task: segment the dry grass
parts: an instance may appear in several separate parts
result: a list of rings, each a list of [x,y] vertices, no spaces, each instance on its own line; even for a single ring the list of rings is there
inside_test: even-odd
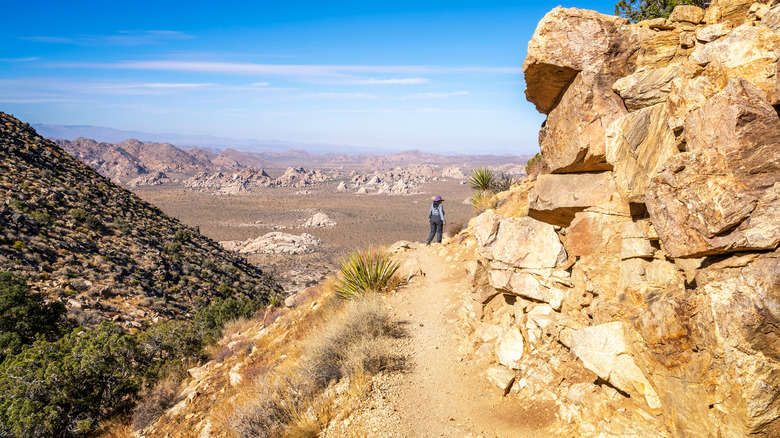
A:
[[[179,384],[181,381],[181,375],[174,374],[169,376],[158,384],[148,392],[136,406],[133,411],[133,419],[132,428],[135,430],[141,430],[157,420],[175,401],[179,391]]]
[[[123,418],[115,418],[102,423],[99,428],[95,431],[94,436],[102,438],[135,438],[131,424],[129,423],[129,419]]]
[[[318,296],[311,292],[309,300],[319,302],[319,306],[305,317],[305,324],[292,319],[300,312],[292,311],[279,320],[279,326],[286,328],[284,343],[270,343],[264,347],[279,359],[274,366],[258,366],[252,373],[255,377],[238,390],[232,402],[221,409],[224,425],[237,437],[317,437],[334,418],[355,407],[368,390],[367,376],[385,370],[397,369],[403,364],[390,345],[392,339],[404,335],[398,325],[393,322],[378,297],[372,296],[350,301],[337,300],[331,290]]]
[[[446,227],[446,231],[449,236],[453,237],[460,233],[465,227],[464,222],[460,221],[456,221],[458,222],[453,222],[449,223]]]
[[[389,339],[397,338],[403,335],[399,326],[391,320],[390,316],[376,296],[367,296],[363,299],[357,300],[346,305],[344,311],[338,315],[316,336],[305,344],[306,355],[302,364],[303,371],[313,383],[316,388],[323,388],[346,377],[361,373],[373,374],[386,370],[397,369],[400,361],[390,348]]]

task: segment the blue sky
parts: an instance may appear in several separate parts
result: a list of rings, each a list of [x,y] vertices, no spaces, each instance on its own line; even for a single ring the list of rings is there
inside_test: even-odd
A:
[[[538,151],[537,132],[543,119],[525,99],[521,68],[529,40],[540,17],[559,4],[613,13],[614,1],[403,1],[385,2],[319,1],[255,2],[174,1],[57,1],[6,2],[3,6],[4,23],[0,28],[0,109],[30,123],[101,126],[124,130],[313,143],[320,142],[400,150],[413,149],[444,153],[498,153],[531,154]]]

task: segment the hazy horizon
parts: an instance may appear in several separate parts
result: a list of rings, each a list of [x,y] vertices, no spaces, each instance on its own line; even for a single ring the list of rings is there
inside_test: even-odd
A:
[[[501,0],[493,2],[463,1],[395,2],[391,4],[298,2],[294,4],[174,2],[119,4],[89,1],[73,4],[50,1],[31,3],[16,2],[5,6],[6,15],[26,18],[8,21],[0,31],[4,51],[0,57],[0,109],[31,124],[86,125],[129,131],[310,144],[331,144],[388,151],[417,150],[434,153],[531,155],[538,151],[537,133],[544,118],[525,100],[522,68],[527,46],[538,21],[560,1],[521,3]],[[564,2],[564,6],[586,8],[612,14],[614,2],[585,0]]]

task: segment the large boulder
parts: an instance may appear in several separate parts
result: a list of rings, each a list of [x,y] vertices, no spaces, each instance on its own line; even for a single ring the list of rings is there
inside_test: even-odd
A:
[[[546,165],[553,173],[565,173],[609,170],[613,167],[605,160],[605,132],[611,124],[626,112],[621,99],[610,88],[611,82],[601,75],[583,72],[579,74],[563,95],[557,106],[551,111],[547,120],[539,135],[541,151]]]
[[[621,322],[617,321],[585,328],[572,333],[570,351],[582,361],[585,367],[624,392],[643,397],[649,408],[656,410],[662,407],[657,394],[648,380],[636,364],[629,350],[629,344],[624,337],[624,330]]]
[[[679,76],[684,67],[679,64],[673,64],[659,68],[650,68],[641,70],[619,79],[613,85],[613,90],[620,96],[628,111],[635,111],[639,109],[665,102],[667,97],[671,90],[672,81]]]
[[[645,190],[651,178],[655,176],[662,165],[673,155],[679,152],[675,136],[668,123],[668,113],[664,104],[658,104],[626,115],[613,124],[608,131],[607,138],[607,161],[614,166],[614,179],[619,190],[630,202],[641,203],[645,202]]]
[[[625,67],[622,62],[616,62],[616,58],[623,59],[628,58],[629,38],[624,28],[627,23],[625,19],[580,9],[556,7],[540,21],[528,46],[528,53],[523,65],[523,70],[526,82],[526,96],[529,101],[535,104],[538,111],[547,114],[555,107],[561,94],[571,83],[580,71],[600,72],[613,70],[615,65]]]
[[[600,173],[566,174],[556,174],[540,175],[533,190],[529,196],[529,216],[544,222],[560,226],[568,226],[574,218],[576,213],[592,207],[597,208],[601,211],[613,214],[629,216],[630,212],[628,205],[618,191],[613,176],[609,171]]]
[[[650,184],[646,195],[647,207],[654,225],[665,248],[672,257],[692,257],[753,249],[775,249],[780,241],[780,127],[780,119],[755,86],[743,79],[731,79],[726,87],[686,120],[686,139],[690,151],[671,157]]]
[[[724,37],[710,43],[698,46],[689,57],[690,62],[703,66],[713,64],[711,75],[716,75],[728,78],[740,77],[747,79],[763,91],[767,100],[774,104],[780,103],[777,87],[778,49],[780,45],[780,36],[767,27],[746,24],[738,27]]]
[[[565,251],[553,226],[527,217],[516,219],[506,219],[490,211],[477,217],[474,224],[475,234],[479,247],[479,252],[483,257],[501,262],[513,267],[534,269],[553,268],[566,260]]]
[[[697,275],[698,289],[656,301],[648,306],[636,319],[637,338],[634,347],[638,364],[651,379],[662,403],[667,423],[677,436],[776,436],[780,430],[780,402],[774,389],[780,386],[780,328],[780,260],[778,252],[761,255],[750,255],[733,257],[707,267]]]

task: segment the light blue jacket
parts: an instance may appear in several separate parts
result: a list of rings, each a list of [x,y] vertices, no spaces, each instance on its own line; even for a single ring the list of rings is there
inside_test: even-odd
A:
[[[432,203],[432,204],[429,210],[429,221],[433,220],[432,219],[432,216],[439,216],[442,222],[446,222],[444,216],[444,212],[443,207],[441,203]]]

